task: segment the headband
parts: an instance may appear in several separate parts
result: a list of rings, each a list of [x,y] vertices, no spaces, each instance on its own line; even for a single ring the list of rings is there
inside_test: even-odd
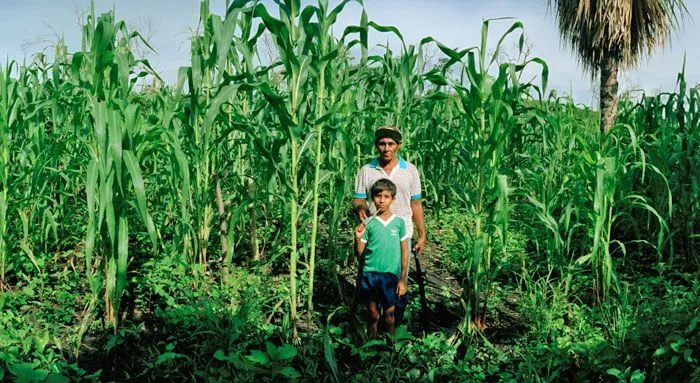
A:
[[[392,139],[398,143],[402,142],[402,137],[400,131],[391,128],[385,127],[379,127],[375,132],[375,144],[380,140],[384,138],[388,138]]]

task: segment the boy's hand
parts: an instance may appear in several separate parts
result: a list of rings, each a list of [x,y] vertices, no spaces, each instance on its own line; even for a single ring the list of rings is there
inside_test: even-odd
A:
[[[396,292],[399,297],[401,297],[405,295],[407,290],[406,286],[406,282],[402,279],[398,281]]]
[[[359,241],[362,237],[365,232],[366,228],[366,226],[364,223],[360,223],[355,229],[355,239]]]

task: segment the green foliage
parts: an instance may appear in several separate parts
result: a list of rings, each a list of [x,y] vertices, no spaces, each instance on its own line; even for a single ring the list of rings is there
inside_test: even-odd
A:
[[[223,361],[232,366],[234,372],[236,371],[235,379],[238,381],[257,381],[261,379],[265,381],[273,381],[277,379],[296,379],[301,376],[290,364],[298,352],[293,346],[289,345],[276,346],[270,342],[266,342],[264,350],[252,350],[249,354],[242,356],[238,353],[226,355],[222,350],[218,350],[214,355],[215,360]]]
[[[211,12],[209,1],[202,1],[188,66],[180,68],[175,86],[166,86],[147,61],[134,56],[133,44],[147,43],[112,12],[98,15],[92,9],[82,26],[82,47],[75,51],[57,41],[53,63],[42,53],[21,64],[10,59],[0,71],[0,323],[0,380],[35,381],[121,380],[228,381],[287,380],[384,381],[467,381],[652,380],[698,378],[698,249],[700,198],[700,99],[681,71],[675,92],[622,99],[616,128],[600,137],[597,113],[547,89],[549,66],[524,50],[524,26],[519,21],[485,20],[479,47],[452,49],[429,37],[409,46],[398,29],[373,22],[364,10],[356,24],[334,33],[345,7],[363,6],[353,2],[302,4],[296,0],[267,2],[232,1],[221,15]],[[427,209],[428,265],[443,269],[461,283],[461,292],[438,285],[432,298],[447,315],[466,318],[457,329],[435,328],[424,322],[423,333],[415,332],[417,300],[410,302],[405,324],[394,336],[354,345],[344,323],[353,313],[341,305],[354,293],[345,280],[352,261],[346,213],[356,170],[374,156],[373,130],[383,124],[398,125],[405,136],[401,153],[421,170]],[[369,32],[396,36],[400,46],[369,47]],[[534,81],[522,81],[533,65],[540,73]],[[511,38],[516,44],[515,55],[502,55]],[[434,48],[437,62],[425,61]]]
[[[632,370],[629,366],[623,371],[613,368],[607,370],[607,373],[617,378],[618,382],[641,383],[645,381],[645,374],[639,370],[630,371]]]
[[[100,372],[87,373],[74,362],[65,361],[64,354],[69,350],[67,342],[75,342],[70,333],[66,334],[62,327],[75,324],[75,302],[65,302],[65,298],[76,299],[69,292],[69,288],[58,288],[45,295],[41,301],[36,291],[42,287],[30,284],[18,292],[0,292],[0,309],[3,313],[0,318],[0,377],[21,382],[57,382],[80,381],[96,381]]]

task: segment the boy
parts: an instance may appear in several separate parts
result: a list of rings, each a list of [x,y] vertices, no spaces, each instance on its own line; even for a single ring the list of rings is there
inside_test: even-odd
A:
[[[389,208],[396,195],[396,185],[388,179],[380,179],[373,184],[370,191],[371,198],[377,210],[376,214],[366,219],[355,228],[355,251],[358,256],[365,255],[365,263],[360,285],[360,297],[368,306],[368,334],[370,338],[376,338],[379,318],[383,316],[388,331],[393,335],[395,328],[395,307],[406,294],[406,279],[408,263],[408,238],[405,221],[391,212]],[[383,308],[383,315],[379,314]]]

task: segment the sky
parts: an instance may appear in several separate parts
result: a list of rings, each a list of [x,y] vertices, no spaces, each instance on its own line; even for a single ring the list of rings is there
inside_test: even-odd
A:
[[[523,22],[527,40],[532,50],[531,57],[540,57],[549,64],[549,89],[554,89],[560,94],[570,94],[576,102],[591,106],[595,101],[595,88],[589,74],[585,74],[576,58],[559,39],[555,17],[548,9],[546,0],[429,0],[363,0],[369,19],[379,24],[396,26],[402,33],[407,44],[417,44],[423,37],[431,36],[447,46],[464,48],[478,45],[483,19],[509,17]],[[0,59],[30,60],[33,54],[42,51],[51,56],[52,46],[59,37],[63,37],[70,52],[79,50],[81,33],[79,26],[80,15],[89,10],[90,0],[0,0]],[[152,65],[167,82],[174,83],[179,67],[189,65],[189,37],[197,26],[199,14],[199,0],[95,0],[96,14],[115,8],[117,19],[124,20],[131,29],[137,29],[148,38],[157,53],[150,53],[148,57]],[[692,36],[700,36],[700,25],[691,18],[700,16],[700,0],[685,0],[691,17],[685,18],[682,28],[673,35],[669,44],[642,60],[635,70],[623,72],[619,75],[620,90],[643,89],[647,94],[673,90],[686,54],[686,81],[691,86],[700,83],[700,49],[691,44]],[[345,26],[359,23],[362,7],[357,3],[350,3],[338,18],[335,34],[341,34]],[[516,20],[504,20],[491,23],[489,30],[489,47],[495,47],[495,40]],[[389,41],[394,50],[398,50],[397,42],[386,35],[374,32],[370,34],[370,45],[383,44]],[[224,0],[210,0],[213,13],[224,14]],[[515,41],[505,44],[506,51],[514,52]],[[537,71],[534,66],[527,74],[534,76]]]

